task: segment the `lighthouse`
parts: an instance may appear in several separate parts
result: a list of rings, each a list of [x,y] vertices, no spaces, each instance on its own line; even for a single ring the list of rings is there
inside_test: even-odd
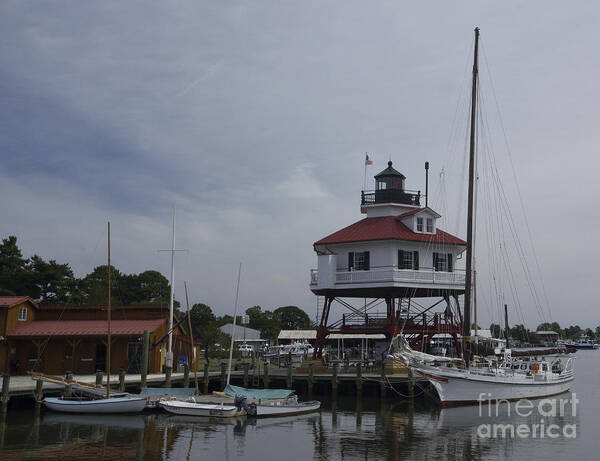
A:
[[[459,354],[457,337],[461,332],[462,315],[459,297],[465,293],[465,271],[457,268],[457,261],[466,249],[465,241],[440,229],[437,223],[442,216],[422,203],[426,197],[419,192],[405,189],[406,177],[394,168],[391,160],[388,167],[375,176],[375,190],[361,190],[360,210],[367,217],[314,242],[314,247],[317,257],[317,268],[310,271],[310,290],[324,299],[317,334],[316,358],[321,356],[325,339],[332,333],[383,334],[389,339],[400,332],[407,336],[413,348],[425,350],[429,339],[435,334],[444,333],[453,336]],[[332,307],[341,308],[341,318],[333,318]]]

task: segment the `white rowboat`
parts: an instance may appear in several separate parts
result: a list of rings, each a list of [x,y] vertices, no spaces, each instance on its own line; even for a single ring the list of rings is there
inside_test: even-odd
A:
[[[71,400],[59,398],[54,398],[48,397],[43,400],[44,405],[51,410],[66,413],[133,413],[140,412],[146,407],[146,399],[139,397],[128,397],[92,400]]]
[[[247,414],[243,409],[238,410],[238,408],[234,405],[215,404],[188,402],[173,400],[163,400],[159,402],[159,406],[170,413],[178,415],[195,416],[211,417],[226,418],[240,416]]]

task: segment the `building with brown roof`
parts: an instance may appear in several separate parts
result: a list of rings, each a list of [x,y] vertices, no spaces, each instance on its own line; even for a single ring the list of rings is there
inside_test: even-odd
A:
[[[94,373],[99,370],[106,371],[107,321],[107,306],[39,306],[28,297],[0,297],[0,308],[6,311],[0,323],[0,331],[4,332],[0,346],[0,368],[12,374],[23,374],[30,370],[50,374],[62,374],[68,371],[78,374]],[[150,333],[149,372],[160,372],[165,362],[166,350],[166,341],[161,341],[168,334],[168,306],[156,305],[139,306],[115,306],[111,308],[111,374],[123,369],[132,373],[139,372],[141,365],[143,331]],[[178,327],[174,332],[173,352],[175,357],[188,361],[189,346],[181,340],[184,332]]]

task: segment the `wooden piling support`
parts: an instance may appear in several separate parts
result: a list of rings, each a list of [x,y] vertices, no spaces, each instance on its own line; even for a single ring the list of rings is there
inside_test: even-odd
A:
[[[408,391],[409,399],[413,400],[414,398],[414,379],[413,375],[412,368],[409,368],[407,375],[408,377]]]
[[[361,393],[363,385],[362,380],[362,363],[358,362],[356,370],[356,389],[357,393]]]
[[[37,406],[41,405],[42,402],[44,397],[43,392],[43,380],[39,379],[36,382],[35,396],[36,404]]]
[[[119,372],[119,390],[120,392],[124,392],[125,390],[125,375],[126,373],[124,369],[120,369]]]
[[[6,412],[8,403],[10,397],[9,393],[10,381],[10,376],[8,373],[4,373],[3,376],[3,382],[1,402],[1,410],[3,413]]]
[[[247,388],[248,386],[248,376],[249,364],[248,362],[244,362],[243,365],[243,372],[244,370],[243,379],[243,387]]]
[[[291,389],[293,385],[293,367],[291,361],[288,363],[287,374],[287,382],[286,380],[287,388],[290,389]]]
[[[266,361],[264,361],[263,380],[264,388],[267,389],[269,388],[269,377],[268,362]]]
[[[203,393],[208,395],[209,387],[209,382],[210,378],[209,373],[209,363],[205,361],[204,370]]]
[[[385,368],[385,360],[382,360],[381,365],[381,372],[380,393],[380,397],[383,398],[386,396],[387,382],[387,380]]]
[[[98,370],[97,369],[96,375],[96,379],[95,383],[97,387],[98,387],[102,386],[103,378],[103,372]]]
[[[68,385],[67,385],[64,392],[64,396],[68,398],[72,396],[72,385],[70,384]],[[73,374],[71,371],[67,371],[65,374],[65,378],[68,380],[73,380]]]
[[[141,367],[141,380],[140,387],[143,388],[147,387],[147,376],[148,370],[149,352],[149,348],[150,338],[149,331],[145,330],[143,334],[142,354]]]
[[[340,363],[336,362],[333,365],[333,370],[331,383],[332,393],[336,394],[338,390],[338,380],[339,364]]]
[[[315,363],[312,362],[308,363],[308,392],[310,395],[313,391],[314,385],[314,364]]]
[[[184,388],[188,388],[190,379],[189,378],[189,367],[187,363],[185,363],[183,364],[184,368],[184,377],[183,386]]]
[[[166,368],[165,366],[165,378],[164,387],[167,388],[171,388],[172,386],[171,378],[172,372],[172,367],[167,366]]]
[[[227,380],[227,363],[223,362],[222,361],[220,365],[221,369],[221,389],[224,390],[226,386]]]

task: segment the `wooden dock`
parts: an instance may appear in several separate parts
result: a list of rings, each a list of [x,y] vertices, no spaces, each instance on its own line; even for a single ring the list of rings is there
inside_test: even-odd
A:
[[[243,364],[243,370],[231,370],[231,383],[245,387],[262,388],[289,388],[301,392],[339,392],[345,394],[356,394],[366,392],[385,393],[390,387],[406,389],[411,395],[415,384],[423,382],[421,379],[413,377],[409,370],[384,370],[379,366],[379,371],[371,367],[364,370],[360,367],[337,367],[326,368],[310,363],[298,368],[280,368],[272,366],[262,366],[253,370],[250,363]],[[29,375],[4,376],[0,390],[3,408],[12,399],[33,399],[38,403],[46,396],[61,395],[65,388],[65,384],[41,381]],[[123,372],[116,376],[111,376],[111,388],[138,392],[145,380],[146,387],[187,387],[194,386],[194,373],[187,371],[183,373],[172,373],[169,378],[164,374],[127,374]],[[221,363],[220,371],[210,371],[206,369],[198,373],[199,390],[205,394],[216,390],[222,390],[226,382],[226,363]],[[90,375],[77,375],[72,377],[77,381],[100,386],[106,386],[106,376],[101,373]],[[9,389],[4,389],[6,382]]]

